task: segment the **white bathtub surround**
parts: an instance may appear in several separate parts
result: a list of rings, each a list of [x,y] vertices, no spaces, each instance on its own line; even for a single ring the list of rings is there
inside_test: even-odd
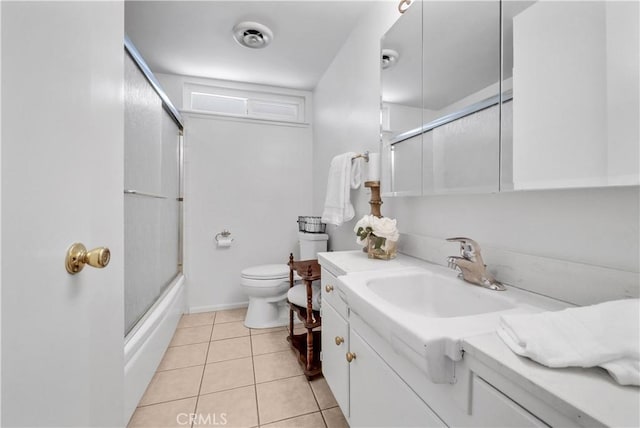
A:
[[[497,331],[498,335],[512,351],[549,367],[589,367],[602,366],[620,385],[640,385],[640,327],[638,323],[640,316],[640,299],[624,299],[588,306],[538,314],[502,315]]]
[[[173,336],[181,316],[186,310],[186,293],[184,276],[179,275],[134,329],[125,339],[124,356],[125,363],[124,376],[124,420],[128,421],[136,408],[155,372]]]

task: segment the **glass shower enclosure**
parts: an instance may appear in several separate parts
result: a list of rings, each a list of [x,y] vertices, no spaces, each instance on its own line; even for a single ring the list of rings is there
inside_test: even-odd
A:
[[[125,306],[125,336],[131,334],[182,271],[182,139],[183,125],[179,114],[160,87],[158,82],[130,40],[125,37],[125,89],[124,207],[125,279],[124,288]]]

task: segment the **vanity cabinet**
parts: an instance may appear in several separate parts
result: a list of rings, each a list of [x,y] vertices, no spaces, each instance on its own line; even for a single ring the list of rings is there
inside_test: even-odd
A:
[[[352,427],[443,427],[447,426],[440,419],[368,344],[354,329],[350,329],[350,352],[353,359],[349,363],[350,405],[351,414],[350,423]]]
[[[474,424],[478,426],[493,427],[498,426],[521,427],[547,427],[549,426],[481,378],[475,374],[472,383],[472,390],[471,413],[474,419]]]
[[[322,354],[323,374],[332,391],[337,402],[347,419],[349,416],[349,367],[346,361],[345,356],[349,349],[349,329],[346,320],[341,316],[337,312],[331,305],[323,302],[322,313],[323,322],[322,331],[322,337],[323,349]]]
[[[349,309],[340,294],[337,277],[323,268],[322,275],[322,337],[323,349],[322,354],[323,374],[345,417],[353,427],[424,426],[446,426],[437,416],[374,350],[358,332],[349,326]]]
[[[415,345],[411,338],[398,336],[384,326],[390,322],[379,322],[385,317],[359,302],[349,284],[349,275],[365,271],[380,271],[416,266],[429,270],[432,265],[399,254],[396,259],[384,262],[370,260],[360,251],[321,253],[318,260],[322,266],[323,374],[350,426],[511,426],[515,427],[578,426],[638,426],[638,390],[614,384],[608,376],[596,370],[572,369],[550,369],[513,354],[494,333],[466,337],[463,342],[464,357],[455,363],[455,376],[451,382],[439,383],[432,381],[421,355],[414,353]],[[609,402],[617,404],[618,408],[596,402],[603,393]]]
[[[321,331],[323,348],[322,357],[323,374],[333,394],[345,417],[349,420],[349,367],[345,358],[346,354],[349,350],[349,330],[347,321],[348,311],[347,307],[338,294],[336,277],[326,270],[322,269],[321,277],[322,299],[322,315],[323,323]]]

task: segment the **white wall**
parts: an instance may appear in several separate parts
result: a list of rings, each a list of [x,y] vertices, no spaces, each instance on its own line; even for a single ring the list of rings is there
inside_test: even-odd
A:
[[[185,131],[184,273],[187,281],[187,303],[191,313],[246,305],[248,301],[239,284],[241,269],[261,264],[286,263],[290,252],[298,255],[297,220],[298,215],[311,215],[312,185],[311,169],[312,161],[312,130],[310,125],[279,124],[256,120],[183,112]],[[307,123],[311,118],[310,93],[305,91],[168,74],[155,74],[176,108],[183,110],[183,86],[187,83],[306,97]],[[214,236],[228,228],[234,241],[230,248],[217,248]]]
[[[184,226],[184,272],[187,283],[187,305],[192,313],[247,305],[248,300],[240,287],[240,272],[247,267],[263,264],[287,263],[290,251],[298,255],[298,215],[311,215],[311,125],[279,124],[256,120],[190,113],[183,113],[185,129]],[[311,97],[309,92],[264,86],[164,74],[157,74],[158,80],[177,109],[183,110],[183,84],[194,83],[223,87]],[[230,248],[217,248],[214,236],[228,228],[234,241]],[[307,121],[312,116],[307,105]]]
[[[285,264],[291,251],[297,252],[297,215],[308,215],[311,204],[311,131],[309,127],[283,126],[247,121],[238,121],[187,115],[185,123],[185,275],[187,279],[188,303],[191,311],[202,311],[242,304],[248,300],[239,286],[241,269],[255,265],[277,263]],[[214,236],[226,228],[235,240],[230,248],[216,248]]]
[[[383,215],[397,218],[400,232],[442,238],[453,236],[469,236],[490,247],[557,259],[609,267],[635,272],[639,271],[638,225],[640,201],[638,187],[542,191],[476,195],[455,195],[394,198],[384,198]],[[321,207],[324,200],[328,165],[332,156],[348,150],[378,150],[379,132],[379,40],[397,16],[387,3],[372,5],[372,11],[352,34],[324,75],[314,93],[315,122],[314,127],[314,207]],[[351,223],[329,230],[333,250],[340,250],[357,248]],[[355,202],[356,218],[369,212],[367,191],[362,189],[351,193]],[[456,254],[458,248],[451,243],[452,254]]]
[[[1,371],[2,363],[2,334],[1,336],[2,328],[1,298],[2,292],[2,261],[1,244],[0,247],[0,386],[2,383],[2,369]],[[2,184],[1,175],[2,170],[1,165],[2,165],[1,150],[0,151],[0,223],[1,225],[2,201]],[[0,147],[2,147],[2,103],[0,102]],[[0,100],[2,99],[2,68],[0,63]],[[0,1],[0,35],[2,28],[2,4]],[[0,422],[2,419],[2,401],[0,398]],[[0,42],[0,62],[2,57],[2,45]],[[2,242],[2,230],[0,226],[0,242]]]
[[[333,156],[349,151],[360,152],[366,151],[379,152],[380,130],[380,51],[380,37],[395,21],[398,15],[396,2],[371,2],[371,12],[362,18],[319,82],[314,92],[313,197],[313,213],[322,212],[326,193],[328,167]],[[329,247],[334,250],[353,249],[358,248],[352,230],[357,220],[364,214],[369,213],[369,189],[362,187],[358,190],[351,190],[352,202],[356,211],[356,217],[338,228],[331,226],[326,227],[330,235]],[[387,206],[382,205],[383,215]]]

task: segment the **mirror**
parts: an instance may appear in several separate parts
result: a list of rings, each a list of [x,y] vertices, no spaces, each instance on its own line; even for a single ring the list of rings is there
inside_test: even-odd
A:
[[[382,70],[383,130],[383,190],[387,196],[458,193],[480,193],[517,190],[640,185],[640,23],[640,3],[630,1],[558,1],[490,0],[486,1],[441,1],[415,2],[383,38],[382,48],[401,52],[393,69]]]
[[[499,185],[499,112],[500,56],[500,4],[498,0],[488,1],[424,1],[422,50],[423,62],[423,194],[463,193],[476,193],[497,192]]]
[[[544,2],[505,0],[503,4],[503,47],[502,161],[501,190],[541,189],[639,184],[639,85],[640,43],[638,2],[618,1],[586,1]]]
[[[381,134],[381,160],[382,164],[381,193],[387,196],[406,196],[422,194],[422,134],[416,131],[423,124],[422,93],[421,85],[422,79],[422,2],[414,2],[385,35],[381,41],[381,112],[382,125]]]
[[[499,160],[500,0],[483,1],[442,1],[414,2],[407,12],[399,18],[382,40],[382,111],[383,195],[390,196],[455,193],[497,192],[499,187]],[[389,63],[392,52],[397,52],[398,56],[393,67],[384,68],[385,62]]]

